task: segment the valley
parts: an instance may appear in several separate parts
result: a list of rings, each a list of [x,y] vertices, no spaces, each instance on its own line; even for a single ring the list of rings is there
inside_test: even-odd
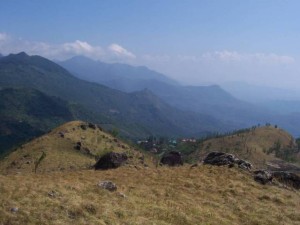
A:
[[[75,76],[57,64],[43,57],[19,53],[1,57],[0,62],[0,147],[0,189],[1,193],[0,224],[167,224],[278,224],[299,224],[300,156],[299,140],[279,125],[285,121],[290,130],[297,130],[297,114],[292,118],[286,115],[271,113],[234,97],[218,86],[182,86],[161,74],[143,67],[133,67],[121,64],[100,64],[113,80],[100,81]],[[85,65],[88,61],[92,70],[95,63],[83,58]],[[145,74],[142,79],[137,78],[140,73]],[[273,125],[267,121],[279,122]],[[131,72],[135,78],[129,79]],[[123,69],[125,79],[121,78]]]
[[[300,80],[299,17],[300,0],[251,1],[229,0],[223,1],[201,0],[154,0],[148,1],[128,0],[90,1],[76,0],[69,1],[53,0],[1,1],[0,12],[0,225],[300,225]]]

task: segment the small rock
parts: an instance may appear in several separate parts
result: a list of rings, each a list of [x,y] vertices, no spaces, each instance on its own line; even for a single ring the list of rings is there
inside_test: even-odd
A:
[[[76,150],[80,150],[82,145],[80,141],[79,142],[78,141],[74,147]]]
[[[13,207],[9,210],[13,213],[17,213],[19,210],[19,208],[15,207]]]
[[[92,129],[96,129],[98,127],[94,124],[90,123],[88,123],[88,127]]]
[[[124,193],[120,192],[117,193],[118,196],[123,198],[127,198],[127,197]]]
[[[238,164],[238,167],[245,170],[251,170],[252,166],[252,164],[244,160],[243,160],[240,159],[236,161],[236,164]]]
[[[84,124],[80,125],[80,127],[82,130],[86,130],[87,128],[88,127]]]
[[[64,138],[64,133],[62,132],[57,133],[59,134],[61,138]]]
[[[52,190],[53,191],[48,192],[48,196],[52,198],[56,198],[58,194],[58,193]]]
[[[98,186],[105,189],[110,191],[112,192],[117,190],[117,185],[110,181],[100,181],[102,182],[98,183]]]

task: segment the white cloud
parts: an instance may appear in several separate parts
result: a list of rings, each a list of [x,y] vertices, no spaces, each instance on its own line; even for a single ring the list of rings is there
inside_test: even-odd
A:
[[[93,45],[85,41],[77,40],[73,42],[69,42],[60,44],[54,44],[42,42],[31,41],[20,39],[13,38],[4,33],[0,33],[0,53],[4,54],[15,53],[19,52],[24,51],[31,55],[40,55],[52,59],[56,59],[63,60],[77,55],[81,55],[89,57],[97,60],[101,60],[109,62],[127,62],[137,57],[133,53],[121,46],[117,44],[112,44],[105,48],[100,47],[102,46]]]
[[[64,49],[67,51],[79,53],[86,52],[90,53],[93,52],[93,47],[89,44],[87,42],[79,41],[81,40],[76,40],[76,41],[71,43],[67,43],[63,44]]]
[[[114,43],[115,44],[111,44],[108,48],[111,52],[113,54],[117,56],[123,57],[123,56],[134,59],[135,58],[137,57],[132,53],[126,49],[119,45]]]
[[[103,47],[98,45],[94,45],[82,40],[76,40],[72,42],[57,44],[24,40],[15,38],[5,33],[0,33],[0,53],[5,54],[16,53],[24,51],[31,55],[40,55],[52,59],[63,60],[78,55],[83,55],[98,60],[106,62],[119,62],[128,63],[136,65],[145,65],[151,68],[171,76],[175,79],[179,80],[187,84],[219,83],[229,81],[244,81],[255,84],[263,84],[263,82],[272,85],[280,86],[284,84],[292,86],[297,84],[299,80],[298,75],[300,72],[300,67],[296,62],[296,58],[288,55],[269,53],[244,53],[236,51],[220,50],[222,51],[213,51],[196,55],[181,54],[177,55],[160,54],[160,55],[147,54],[141,55],[136,55],[119,44],[115,43]]]

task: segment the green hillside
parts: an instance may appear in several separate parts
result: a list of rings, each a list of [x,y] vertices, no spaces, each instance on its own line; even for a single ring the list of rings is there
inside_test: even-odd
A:
[[[29,56],[24,53],[20,53],[7,56],[0,59],[0,86],[5,87],[22,87],[33,88],[41,91],[50,96],[56,96],[71,102],[77,103],[83,106],[88,110],[106,119],[105,123],[112,123],[112,127],[116,126],[122,129],[127,136],[146,136],[150,134],[154,134],[174,136],[185,135],[200,135],[204,133],[218,131],[230,130],[231,126],[224,124],[210,116],[194,113],[186,113],[170,106],[158,98],[148,91],[143,91],[129,94],[109,88],[99,84],[92,83],[78,79],[73,76],[67,71],[58,65],[40,56]]]
[[[132,156],[128,162],[132,165],[138,165],[142,166],[145,162],[149,167],[152,163],[149,157],[143,156],[143,161],[137,159],[143,155],[141,154],[132,147],[102,130],[103,129],[92,124],[92,126],[88,123],[80,121],[71,121],[53,129],[48,133],[22,145],[3,159],[2,160],[0,166],[0,174],[30,173],[34,173],[35,163],[41,156],[43,153],[45,156],[39,165],[37,172],[39,173],[43,172],[66,171],[84,169],[90,169],[95,163],[96,158],[108,152],[122,152],[127,153],[128,157]],[[80,143],[80,149],[75,147]]]
[[[18,88],[20,89],[12,88],[1,89],[0,92],[0,154],[2,154],[13,147],[23,142],[36,136],[38,136],[52,128],[64,122],[74,119],[72,111],[66,102],[56,97],[50,97],[36,90],[32,89]]]
[[[277,127],[271,126],[264,126],[262,127],[255,127],[237,132],[231,134],[200,141],[194,145],[195,152],[190,155],[191,158],[196,158],[202,160],[210,151],[218,151],[232,153],[243,159],[248,160],[254,164],[258,168],[268,168],[272,170],[296,170],[300,173],[300,149],[294,138],[286,131]]]

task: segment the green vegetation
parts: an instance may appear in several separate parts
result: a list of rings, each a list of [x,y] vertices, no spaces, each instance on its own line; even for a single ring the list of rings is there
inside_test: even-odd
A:
[[[145,90],[128,94],[106,87],[102,85],[81,80],[73,76],[67,71],[58,65],[46,59],[39,56],[29,56],[24,53],[6,56],[0,59],[0,87],[23,87],[36,89],[44,93],[49,96],[55,96],[63,99],[69,102],[78,104],[85,108],[85,111],[92,112],[94,116],[93,118],[86,118],[76,117],[98,123],[104,124],[109,130],[117,126],[120,130],[120,134],[127,137],[145,137],[151,134],[166,136],[197,135],[197,136],[204,135],[208,132],[213,132],[219,130],[224,131],[228,129],[226,125],[210,116],[189,112],[184,112],[170,106],[151,93],[149,90]],[[39,112],[43,111],[42,107]]]
[[[8,88],[0,90],[0,155],[5,153],[9,150],[25,142],[46,132],[64,122],[74,119],[71,111],[66,102],[55,97],[50,97],[36,90],[21,88]]]
[[[73,121],[62,125],[54,129],[50,132],[31,141],[22,145],[3,159],[0,164],[0,174],[31,173],[34,171],[37,173],[56,171],[65,171],[85,169],[91,168],[95,163],[98,158],[104,154],[112,151],[117,152],[124,152],[131,157],[128,162],[132,165],[144,166],[144,162],[149,166],[153,165],[152,158],[148,154],[144,154],[108,133],[104,132],[101,128],[95,127],[89,127],[89,123],[78,121]],[[142,162],[138,158],[144,155],[145,160]],[[43,153],[41,156],[41,150]]]
[[[173,150],[179,151],[183,154],[183,158],[185,162],[193,163],[203,159],[210,151],[219,151],[228,153],[232,153],[244,159],[249,160],[259,167],[265,167],[270,163],[274,165],[279,162],[284,164],[287,162],[298,163],[300,166],[300,150],[299,146],[300,140],[298,139],[295,141],[293,137],[285,131],[276,127],[266,124],[268,125],[263,127],[259,126],[254,126],[250,128],[233,131],[223,134],[215,133],[199,139],[190,138],[184,139],[176,139],[176,144],[173,143],[174,139],[155,137],[150,137],[146,140],[141,142],[140,145],[145,150],[150,151],[159,155],[162,155],[166,152]]]

